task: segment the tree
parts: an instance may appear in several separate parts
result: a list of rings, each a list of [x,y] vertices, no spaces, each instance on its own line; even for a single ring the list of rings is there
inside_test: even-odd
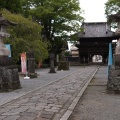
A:
[[[108,16],[112,14],[120,13],[120,1],[118,0],[108,0],[105,5],[105,14]]]
[[[73,33],[80,31],[80,22],[84,21],[83,20],[83,17],[80,16],[81,12],[81,10],[79,6],[79,1],[77,0],[29,0],[29,5],[28,5],[28,2],[26,6],[31,6],[32,6],[29,12],[32,16],[34,20],[38,22],[39,24],[43,26],[42,34],[43,38],[51,43],[51,50],[53,50],[57,52],[59,52],[58,48],[62,48],[61,47],[64,43],[65,45],[67,40],[70,40],[70,35]],[[28,7],[26,9],[28,13]],[[56,47],[56,51],[55,49]]]
[[[6,9],[13,13],[21,13],[22,11],[22,7],[21,0],[0,0],[0,9]]]
[[[10,43],[12,46],[12,57],[13,57],[15,62],[17,62],[19,61],[20,53],[24,52],[28,52],[31,48],[34,51],[36,60],[37,61],[41,60],[39,59],[43,59],[43,60],[47,58],[48,56],[48,52],[47,50],[48,44],[42,40],[41,35],[41,31],[42,27],[35,22],[33,22],[31,18],[28,18],[28,19],[19,14],[13,14],[8,11],[4,10],[3,9],[2,13],[5,18],[13,22],[17,23],[17,25],[15,26],[10,26],[8,30],[8,31],[11,35],[12,36],[4,41],[6,43]]]
[[[108,0],[105,5],[105,13],[107,17],[108,22],[111,23],[112,22],[111,26],[114,28],[118,27],[117,26],[117,23],[116,22],[112,23],[114,22],[110,20],[109,17],[110,15],[115,14],[120,14],[120,0]]]

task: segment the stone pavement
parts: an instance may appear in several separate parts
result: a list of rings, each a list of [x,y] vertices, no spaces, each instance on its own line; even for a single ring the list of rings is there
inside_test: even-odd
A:
[[[120,120],[120,94],[116,94],[108,93],[106,87],[107,89],[107,66],[100,66],[94,77],[91,81],[87,88],[84,92],[84,93],[80,99],[74,110],[72,114],[68,120]]]
[[[38,77],[33,79],[26,80],[22,79],[25,77],[21,76],[20,75],[20,80],[22,88],[20,89],[15,90],[11,92],[1,93],[0,94],[0,105],[5,104],[5,103],[17,98],[23,95],[36,89],[44,86],[50,83],[65,77],[71,74],[73,74],[73,73],[81,68],[81,66],[70,66],[70,70],[66,71],[56,71],[58,72],[54,74],[50,74],[48,73],[50,69],[48,68],[44,69],[40,68],[42,69],[37,69],[36,72],[38,73]]]
[[[84,91],[87,86],[94,75],[98,68],[94,66],[88,66],[90,67],[81,68],[72,74],[69,75],[65,77],[55,81],[43,87],[37,89],[31,92],[9,102],[0,106],[0,120],[67,120],[68,116],[69,117],[78,101],[80,97]]]

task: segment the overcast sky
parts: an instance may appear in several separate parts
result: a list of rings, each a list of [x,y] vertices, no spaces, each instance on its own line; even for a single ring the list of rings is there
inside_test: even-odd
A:
[[[80,2],[80,7],[84,10],[84,14],[83,17],[85,18],[85,22],[106,22],[105,13],[105,7],[104,9],[105,5],[104,4],[109,0],[79,0]]]

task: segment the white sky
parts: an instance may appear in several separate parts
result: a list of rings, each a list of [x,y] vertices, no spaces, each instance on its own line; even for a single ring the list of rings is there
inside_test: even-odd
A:
[[[109,0],[79,0],[80,2],[80,6],[84,11],[83,17],[85,18],[85,22],[106,22],[105,13],[105,5],[104,4]]]

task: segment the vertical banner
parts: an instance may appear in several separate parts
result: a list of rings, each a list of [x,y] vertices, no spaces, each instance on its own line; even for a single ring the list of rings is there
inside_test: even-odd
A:
[[[26,61],[26,53],[25,52],[20,54],[21,58],[21,69],[22,71],[21,72],[25,74],[26,74],[27,70]]]
[[[6,48],[10,51],[10,53],[8,57],[11,57],[11,48],[10,44],[5,44]]]

